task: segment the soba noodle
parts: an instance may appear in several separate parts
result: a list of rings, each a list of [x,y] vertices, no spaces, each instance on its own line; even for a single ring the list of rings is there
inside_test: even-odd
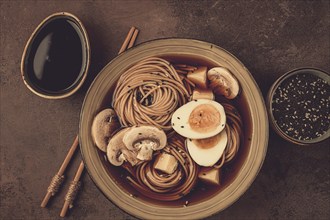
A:
[[[155,169],[155,159],[148,161],[141,161],[133,167],[129,163],[125,163],[121,166],[131,174],[126,178],[135,189],[147,197],[162,201],[171,201],[179,199],[188,194],[196,184],[199,170],[199,166],[193,161],[185,147],[185,139],[173,131],[170,123],[173,112],[179,107],[189,101],[189,98],[195,86],[186,76],[188,72],[198,68],[183,64],[172,65],[167,61],[163,59],[155,57],[151,57],[137,63],[122,74],[117,83],[113,96],[113,101],[112,105],[124,127],[135,125],[142,125],[146,124],[153,125],[167,132],[168,141],[166,147],[160,151],[154,153],[154,158],[161,153],[166,153],[175,157],[178,162],[178,166],[172,175],[166,174]],[[242,128],[242,119],[234,105],[226,101],[219,101],[224,107],[227,119],[225,127],[227,134],[228,143],[222,156],[219,160],[213,167],[220,170],[224,164],[232,161],[238,151],[243,133]]]
[[[168,144],[162,151],[167,153],[175,157],[178,162],[178,166],[174,173],[170,175],[157,171],[154,167],[154,161],[147,161],[140,164],[135,168],[129,168],[129,172],[131,173],[133,177],[129,176],[127,178],[136,189],[144,195],[150,198],[163,201],[171,201],[179,199],[190,192],[195,184],[197,180],[198,172],[198,165],[196,164],[185,150],[185,145],[184,140],[181,136],[177,135],[168,140]]]
[[[227,141],[228,139],[227,145],[223,154],[219,161],[213,166],[216,168],[220,168],[226,163],[231,161],[236,155],[239,149],[241,139],[243,134],[242,129],[242,120],[240,115],[235,107],[231,104],[227,102],[223,102],[222,104],[225,110],[227,121],[225,127],[227,134]]]
[[[123,73],[119,79],[113,96],[113,106],[123,126],[139,125],[144,124],[149,124],[168,131],[171,129],[170,121],[173,113],[176,109],[187,102],[189,98],[189,94],[177,72],[169,62],[160,58],[152,57],[141,61],[136,64]]]

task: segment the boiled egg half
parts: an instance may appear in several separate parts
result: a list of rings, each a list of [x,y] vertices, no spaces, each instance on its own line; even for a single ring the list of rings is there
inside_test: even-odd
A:
[[[186,145],[189,153],[192,158],[195,162],[201,166],[207,167],[212,166],[220,159],[224,151],[227,144],[227,134],[225,129],[218,134],[212,137],[204,139],[187,139],[186,141]]]
[[[216,101],[204,99],[198,99],[189,102],[177,109],[173,114],[171,120],[171,124],[174,130],[179,134],[185,137],[193,139],[202,139],[211,137],[216,135],[220,133],[224,129],[226,122],[226,117],[224,109],[222,105]]]

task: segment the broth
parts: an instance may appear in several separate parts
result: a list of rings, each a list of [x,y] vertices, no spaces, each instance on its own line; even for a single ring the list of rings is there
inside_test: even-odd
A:
[[[238,110],[242,118],[243,124],[243,137],[241,137],[241,143],[238,152],[233,160],[225,164],[221,169],[220,182],[221,182],[220,186],[209,185],[197,180],[197,183],[191,192],[178,200],[172,201],[159,201],[145,196],[139,192],[127,181],[126,176],[130,175],[124,168],[111,165],[106,158],[106,156],[102,151],[98,151],[101,160],[106,169],[108,174],[114,181],[117,185],[121,187],[124,192],[126,192],[134,198],[144,202],[171,207],[181,207],[185,205],[192,205],[209,199],[223,190],[235,179],[248,155],[249,150],[248,148],[252,133],[252,124],[250,115],[251,115],[244,92],[241,91],[240,95],[236,99],[231,102]],[[194,66],[206,66],[210,68],[220,65],[217,63],[212,63],[206,60],[202,60],[197,57],[189,58],[182,56],[174,55],[176,56],[161,56],[161,58],[165,59],[172,63],[182,63]],[[112,95],[116,85],[116,84],[109,88],[108,94],[104,99],[102,103],[103,108],[111,107],[112,99]]]

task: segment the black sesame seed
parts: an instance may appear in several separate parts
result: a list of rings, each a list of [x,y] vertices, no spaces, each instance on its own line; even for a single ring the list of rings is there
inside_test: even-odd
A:
[[[275,92],[273,97],[272,110],[275,121],[282,131],[292,138],[299,140],[310,140],[319,137],[326,132],[330,127],[330,122],[329,117],[330,112],[329,108],[330,104],[330,86],[326,81],[315,75],[306,73],[302,73],[288,78],[282,82]]]
[[[180,120],[180,117],[177,117],[178,120]]]
[[[184,126],[181,126],[181,128],[184,128]]]

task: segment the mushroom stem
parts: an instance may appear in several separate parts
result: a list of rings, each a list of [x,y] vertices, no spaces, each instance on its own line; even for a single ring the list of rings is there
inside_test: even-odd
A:
[[[147,146],[142,146],[139,151],[137,155],[137,158],[141,160],[151,160],[153,155],[153,151],[151,147]]]

